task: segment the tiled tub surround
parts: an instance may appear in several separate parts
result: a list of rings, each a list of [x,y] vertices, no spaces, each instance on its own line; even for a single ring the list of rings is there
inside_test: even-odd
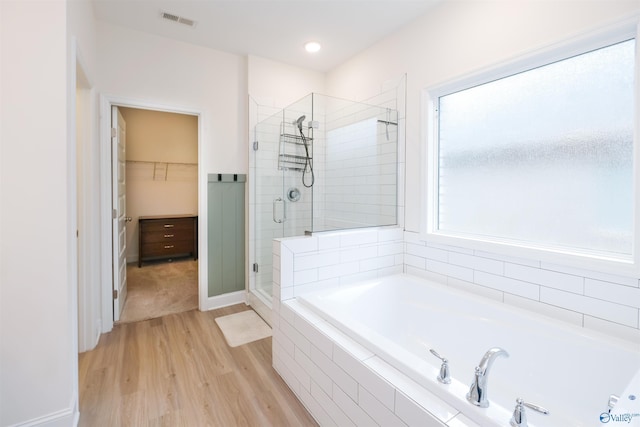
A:
[[[527,259],[504,256],[464,248],[428,243],[421,239],[418,233],[405,232],[405,272],[490,298],[500,302],[534,312],[582,327],[625,339],[640,345],[640,284],[638,278],[618,276]]]
[[[503,427],[510,419],[516,398],[523,397],[548,409],[552,415],[546,418],[529,411],[529,425],[556,427],[596,425],[611,393],[621,395],[640,368],[640,349],[630,343],[540,316],[500,303],[414,276],[402,274],[371,280],[334,290],[321,291],[298,297],[291,309],[307,322],[321,323],[301,309],[300,303],[362,345],[367,351],[359,352],[365,367],[377,358],[372,367],[387,363],[454,408],[482,426]],[[502,347],[510,353],[510,359],[497,359],[489,375],[488,395],[491,405],[486,410],[469,405],[465,397],[473,378],[474,368],[488,349],[496,346]],[[393,375],[382,375],[391,384],[385,385],[369,380],[367,384],[373,386],[369,392],[380,397],[389,409],[396,410],[392,394],[383,390],[395,384]],[[429,353],[429,348],[435,348],[448,358],[452,377],[451,385],[443,385],[436,380],[441,362]],[[359,395],[349,396],[357,402]],[[294,328],[299,320],[294,315]],[[640,382],[634,388],[640,391]],[[356,372],[354,367],[346,372]]]
[[[517,295],[510,288],[500,289],[469,281],[469,276],[459,278],[457,273],[468,269],[473,272],[502,265],[503,271],[520,266],[540,269],[529,280],[541,281],[556,276],[547,272],[573,275],[577,270],[556,268],[536,262],[495,256],[491,258],[471,251],[427,244],[414,233],[403,233],[395,227],[336,233],[320,234],[315,236],[289,239],[274,242],[274,367],[322,425],[410,425],[459,427],[478,425],[440,398],[357,343],[296,300],[294,296],[338,285],[399,273],[404,270],[513,305],[518,306],[582,326],[625,338],[637,349],[639,345],[637,324],[626,326],[573,306],[563,308]],[[637,280],[594,273],[582,276],[583,280],[602,281],[605,285],[624,286],[626,304],[636,302]],[[468,267],[457,265],[462,260],[469,261]],[[462,374],[462,381],[471,381]],[[498,275],[499,269],[488,274]]]

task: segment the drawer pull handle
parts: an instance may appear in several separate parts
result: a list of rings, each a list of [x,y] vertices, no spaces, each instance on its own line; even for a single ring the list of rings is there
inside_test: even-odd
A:
[[[165,223],[164,228],[173,228],[174,226],[174,224],[166,224]]]
[[[164,247],[165,249],[169,249],[174,248],[174,245],[165,245]]]
[[[166,238],[170,238],[174,237],[174,234],[165,234],[164,237]]]

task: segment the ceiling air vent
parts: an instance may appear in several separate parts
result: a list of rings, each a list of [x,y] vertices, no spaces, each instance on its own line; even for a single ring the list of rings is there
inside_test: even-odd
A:
[[[192,28],[195,28],[196,24],[197,23],[193,20],[183,17],[170,13],[162,11],[161,10],[160,16],[161,14],[161,18],[170,21],[188,26]]]

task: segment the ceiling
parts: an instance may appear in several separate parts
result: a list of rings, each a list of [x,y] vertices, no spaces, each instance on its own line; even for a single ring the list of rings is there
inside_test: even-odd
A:
[[[335,67],[425,13],[432,7],[444,0],[198,0],[93,0],[95,15],[98,20],[145,32],[241,55],[254,55],[309,69],[325,72]],[[161,11],[196,21],[195,28],[160,18]],[[322,44],[321,52],[310,54],[304,50],[304,44],[312,39]]]

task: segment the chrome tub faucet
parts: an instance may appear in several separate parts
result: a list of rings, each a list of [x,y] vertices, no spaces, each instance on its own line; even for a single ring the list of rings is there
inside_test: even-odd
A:
[[[470,387],[469,392],[466,396],[467,400],[476,406],[483,408],[489,407],[489,402],[487,394],[487,386],[488,376],[495,359],[500,356],[509,357],[509,354],[504,350],[498,347],[495,347],[488,350],[484,355],[479,364],[475,369],[475,373],[474,380]]]

